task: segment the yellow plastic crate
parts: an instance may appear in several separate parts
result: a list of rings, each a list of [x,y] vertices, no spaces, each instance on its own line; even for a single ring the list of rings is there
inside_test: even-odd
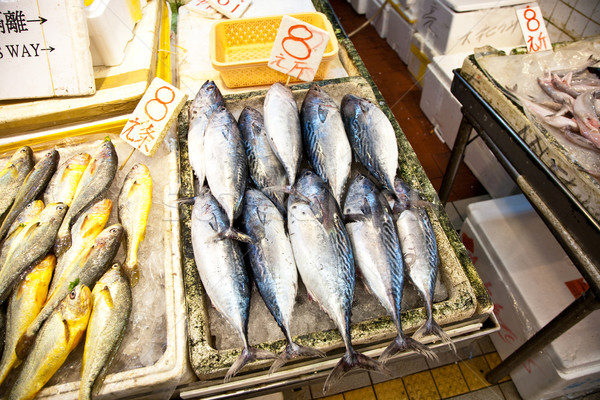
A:
[[[286,83],[288,75],[267,67],[268,62],[276,35],[283,16],[277,15],[267,17],[227,20],[215,23],[212,27],[210,33],[210,57],[213,68],[219,71],[224,82],[229,88],[268,85],[278,82]],[[325,15],[321,13],[314,12],[312,13],[288,14],[292,17],[325,30],[331,34],[320,65],[313,80],[323,80],[330,64],[338,54],[338,44],[331,24]],[[301,82],[297,78],[290,77],[290,82]]]

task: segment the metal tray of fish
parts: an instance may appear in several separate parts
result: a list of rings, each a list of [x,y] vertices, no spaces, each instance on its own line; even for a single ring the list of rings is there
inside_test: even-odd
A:
[[[241,352],[242,344],[240,338],[211,304],[203,288],[195,263],[191,240],[191,213],[193,205],[184,203],[181,207],[182,253],[185,293],[188,310],[188,330],[190,363],[199,379],[208,380],[223,377]],[[478,308],[477,296],[463,267],[438,218],[444,210],[429,212],[436,235],[441,262],[434,301],[434,318],[452,335],[457,333],[452,331],[453,324],[459,325],[472,316]],[[328,357],[323,359],[301,360],[302,365],[310,364],[312,371],[330,368],[344,347],[342,339],[334,324],[316,302],[311,302],[302,283],[300,283],[290,329],[298,344],[313,347],[328,353]],[[397,334],[394,325],[374,296],[369,293],[357,278],[352,311],[352,342],[358,348],[378,344],[383,350]],[[286,342],[281,331],[254,286],[252,290],[248,332],[250,345],[279,354],[284,350]],[[178,134],[180,145],[180,198],[192,198],[197,190],[187,154],[188,103],[179,115]],[[374,93],[367,80],[361,77],[348,77],[318,83],[339,105],[344,94],[352,94],[376,101]],[[422,301],[414,288],[405,284],[402,309],[402,322],[405,333],[415,332],[425,321],[425,312]],[[262,112],[266,91],[258,91],[235,95],[224,96],[227,107],[237,119],[244,107],[249,106]],[[267,370],[273,360],[264,361],[254,361],[244,368],[235,380],[243,380],[250,370],[263,375],[265,381],[275,381],[287,375],[298,362],[291,362],[279,371],[267,376]],[[406,164],[405,156],[400,151],[401,177],[412,184],[417,181]],[[291,87],[299,109],[310,84],[300,84]],[[397,137],[403,135],[396,123],[395,128]],[[433,341],[433,337],[426,337],[424,342]]]
[[[153,199],[145,238],[141,243],[138,253],[140,276],[138,283],[132,290],[133,303],[130,319],[122,342],[99,393],[95,398],[108,399],[162,393],[163,398],[169,397],[184,376],[191,376],[187,364],[187,343],[183,283],[180,266],[179,215],[175,201],[178,189],[178,174],[177,141],[172,137],[161,144],[154,158],[149,158],[136,151],[116,176],[108,190],[107,196],[114,204],[107,226],[117,222],[117,198],[125,177],[132,166],[139,162],[148,166],[153,180]],[[0,164],[4,164],[16,149],[26,144],[33,148],[36,160],[50,149],[57,149],[62,161],[79,152],[93,154],[107,136],[112,140],[121,164],[130,153],[131,147],[122,141],[117,134],[81,134],[65,137],[65,133],[59,131],[56,135],[41,136],[31,140],[14,142],[1,148]],[[36,398],[45,399],[77,399],[79,394],[84,339],[82,340],[59,369],[38,394]],[[7,394],[19,371],[17,367],[0,389],[0,394]],[[125,257],[122,245],[114,259],[123,262]]]

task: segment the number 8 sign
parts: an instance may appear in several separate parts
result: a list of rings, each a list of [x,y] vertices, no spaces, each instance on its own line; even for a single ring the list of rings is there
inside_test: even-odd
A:
[[[272,50],[268,65],[271,68],[301,80],[309,82],[313,80],[319,66],[329,40],[329,32],[292,17],[285,15],[282,19]]]

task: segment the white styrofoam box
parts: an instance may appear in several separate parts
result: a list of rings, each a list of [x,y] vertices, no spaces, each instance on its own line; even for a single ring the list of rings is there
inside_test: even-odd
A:
[[[127,44],[134,36],[133,30],[137,21],[141,18],[141,7],[140,3],[129,0],[95,0],[85,8],[90,39],[90,48],[94,65],[115,66],[121,64],[125,55],[125,48]]]
[[[440,0],[453,10],[457,12],[467,12],[477,10],[487,9],[501,7],[505,7],[517,5],[520,5],[527,2],[529,0],[461,0]]]
[[[460,12],[454,10],[441,0],[424,0],[422,16],[418,19],[416,28],[432,46],[441,54],[464,52],[473,52],[473,48],[489,45],[496,47],[513,47],[526,44],[523,37],[515,11],[515,10],[526,5],[511,5],[502,7],[503,2],[496,0],[485,3],[495,8],[486,8]],[[455,4],[459,5],[462,1],[454,0]],[[529,5],[538,5],[534,1]]]
[[[367,4],[366,15],[367,19],[369,19],[375,15],[383,5],[383,8],[379,14],[371,23],[375,28],[378,34],[381,38],[385,38],[388,30],[390,6],[386,0],[369,0]]]
[[[365,14],[367,9],[369,0],[350,0],[351,4],[356,12],[359,14]]]
[[[396,4],[392,3],[391,8],[388,14],[388,18],[386,40],[389,45],[394,49],[404,63],[408,64],[410,45],[415,28],[414,23],[417,21],[407,13]]]
[[[523,195],[509,197],[470,204],[467,208],[467,217],[461,230],[461,237],[480,276],[494,303],[494,312],[502,329],[490,337],[500,356],[504,359],[567,306],[575,300],[575,295],[586,288],[581,276],[564,251]],[[546,399],[585,392],[600,385],[600,311],[595,311],[570,329],[537,354],[509,374],[523,399]]]
[[[439,54],[424,38],[419,32],[414,32],[410,43],[407,67],[412,76],[414,77],[419,85],[422,85],[422,81],[428,64]]]

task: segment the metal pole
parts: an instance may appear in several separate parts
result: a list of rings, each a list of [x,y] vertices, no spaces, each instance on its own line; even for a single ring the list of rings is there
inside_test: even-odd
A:
[[[447,201],[460,164],[464,157],[465,150],[473,127],[464,114],[462,119],[452,150],[450,159],[446,168],[439,192],[439,197],[442,204],[445,205]]]

